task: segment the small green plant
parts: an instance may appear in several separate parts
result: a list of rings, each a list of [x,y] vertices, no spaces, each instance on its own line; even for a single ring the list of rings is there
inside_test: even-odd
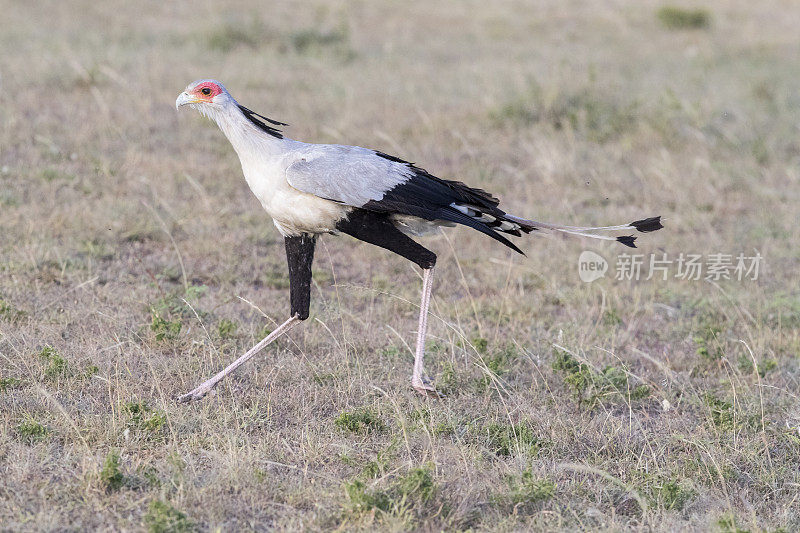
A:
[[[664,6],[657,11],[657,18],[667,29],[702,29],[707,28],[710,24],[710,13],[704,9],[687,9],[674,6]]]
[[[46,440],[50,434],[50,430],[45,426],[28,415],[25,420],[16,426],[15,430],[20,440],[28,444],[32,444]]]
[[[105,487],[108,492],[118,491],[125,484],[125,479],[120,469],[120,458],[117,452],[111,451],[105,458],[100,474],[100,478],[101,482]]]
[[[605,311],[603,315],[603,323],[608,326],[615,326],[622,325],[623,321],[619,314],[617,310],[612,308]]]
[[[83,377],[86,378],[90,378],[93,376],[97,375],[99,372],[99,367],[95,365],[90,365],[85,368],[85,369],[83,373]]]
[[[483,391],[488,389],[491,385],[494,379],[507,373],[509,364],[512,360],[516,359],[518,355],[514,346],[508,346],[495,353],[490,356],[484,356],[483,361],[488,372],[484,371],[484,375],[477,381],[478,390]]]
[[[555,495],[556,487],[555,483],[545,478],[539,478],[534,476],[530,468],[528,468],[519,476],[509,476],[507,479],[509,489],[507,494],[496,495],[492,499],[497,505],[516,507],[522,505],[533,505],[549,500]]]
[[[437,383],[437,387],[441,393],[447,395],[455,390],[458,384],[458,375],[452,363],[448,361],[442,362],[442,370],[436,382]]]
[[[718,360],[723,356],[723,351],[720,345],[720,336],[722,329],[718,324],[710,324],[706,321],[693,336],[693,340],[697,348],[696,352],[704,360],[709,362]]]
[[[174,340],[178,337],[182,328],[182,324],[179,320],[173,321],[168,320],[162,317],[154,308],[151,312],[151,322],[150,329],[154,332],[156,341]]]
[[[722,430],[733,430],[735,425],[735,420],[733,407],[731,403],[719,399],[711,393],[706,393],[703,398],[706,405],[708,407],[713,425]]]
[[[481,354],[487,353],[488,347],[488,340],[482,337],[475,336],[472,340],[472,344],[476,350]]]
[[[349,513],[359,515],[369,512],[374,512],[378,514],[389,514],[397,516],[406,515],[411,509],[419,509],[433,497],[436,491],[436,486],[431,470],[427,467],[416,467],[410,469],[403,475],[394,480],[387,489],[370,488],[363,481],[357,480],[346,483],[344,487],[349,505]]]
[[[0,392],[13,389],[21,388],[25,384],[21,379],[12,377],[6,377],[4,378],[0,378]]]
[[[38,356],[46,365],[44,372],[45,377],[51,379],[55,379],[59,377],[64,377],[70,374],[67,360],[63,357],[51,346],[47,345],[39,352]]]
[[[137,428],[152,433],[158,433],[165,425],[167,420],[165,413],[157,410],[153,410],[144,402],[129,402],[124,404],[122,410],[129,418],[127,426]]]
[[[765,377],[768,372],[777,368],[777,362],[773,359],[767,359],[760,363],[754,366],[753,360],[748,355],[742,354],[739,359],[738,364],[740,371],[747,374],[751,373],[755,370],[761,378]]]
[[[580,404],[584,394],[592,381],[592,372],[591,368],[584,364],[577,361],[572,355],[565,351],[557,350],[556,355],[551,366],[556,371],[564,375],[564,382],[567,387],[571,389],[573,394]]]
[[[350,506],[350,511],[355,514],[361,514],[373,510],[377,510],[385,512],[389,511],[391,505],[391,501],[389,496],[386,492],[374,489],[368,489],[363,481],[357,480],[345,483],[344,487]]]
[[[397,346],[391,345],[380,350],[381,355],[390,358],[398,358],[402,352]]]
[[[650,388],[643,384],[633,384],[627,370],[623,367],[611,365],[604,367],[601,371],[597,371],[589,365],[579,361],[569,353],[561,350],[557,350],[552,364],[552,368],[563,375],[564,384],[571,390],[579,405],[584,404],[591,408],[600,403],[607,402],[614,403],[620,401],[637,401],[647,398],[650,394]]]
[[[695,494],[694,490],[686,486],[678,480],[668,480],[656,485],[655,490],[655,500],[664,508],[670,510],[681,510],[685,505]]]
[[[158,342],[177,340],[182,329],[183,319],[195,319],[195,313],[201,317],[208,314],[198,309],[197,302],[208,289],[202,285],[190,285],[184,290],[174,292],[167,294],[150,306],[149,310],[151,317],[149,328],[154,334],[154,339]],[[187,302],[192,304],[187,306]]]
[[[238,324],[234,321],[227,319],[223,319],[219,322],[217,330],[218,334],[221,339],[229,339],[234,338],[238,329]]]
[[[433,495],[436,487],[430,469],[423,467],[417,467],[411,469],[402,477],[398,481],[397,486],[397,490],[402,500],[409,500],[419,502],[427,502]]]
[[[487,426],[485,430],[488,437],[488,448],[498,456],[510,456],[518,452],[535,454],[539,450],[540,444],[540,440],[535,434],[533,428],[526,423],[522,423],[510,425],[493,423]]]
[[[180,512],[168,503],[158,500],[153,500],[149,505],[148,510],[144,517],[144,524],[150,533],[181,533],[190,531],[194,529],[193,525],[189,520],[184,513]]]
[[[385,426],[379,415],[369,408],[364,407],[352,412],[343,412],[335,419],[334,423],[339,429],[357,434],[381,433],[385,430]]]

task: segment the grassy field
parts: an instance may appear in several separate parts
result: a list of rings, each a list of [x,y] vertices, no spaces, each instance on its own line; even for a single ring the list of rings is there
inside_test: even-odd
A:
[[[18,2],[0,1],[0,476],[0,531],[38,531],[467,530],[797,531],[800,527],[800,272],[800,33],[800,7],[792,1],[712,1],[696,12],[683,2],[302,2]],[[409,388],[420,276],[410,262],[346,237],[323,236],[317,250],[310,320],[247,365],[200,403],[179,406],[175,400],[256,342],[288,314],[288,285],[282,241],[242,178],[237,157],[215,126],[191,112],[175,113],[174,99],[190,80],[216,76],[245,106],[292,125],[285,134],[301,140],[365,145],[409,159],[432,172],[492,190],[512,214],[571,224],[607,224],[661,213],[666,229],[641,238],[638,253],[676,260],[681,253],[763,255],[758,279],[683,280],[673,264],[666,279],[615,280],[621,245],[558,238],[519,239],[525,258],[476,233],[456,228],[423,241],[439,254],[426,370],[448,397],[438,402],[420,397]],[[610,261],[606,277],[587,284],[578,277],[578,256],[591,249]]]

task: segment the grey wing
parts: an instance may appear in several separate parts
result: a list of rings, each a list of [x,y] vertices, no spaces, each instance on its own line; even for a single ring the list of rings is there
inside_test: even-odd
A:
[[[360,147],[336,145],[317,145],[304,151],[301,157],[286,168],[286,178],[289,185],[301,191],[323,198],[359,208],[371,201],[380,201],[386,192],[407,181],[414,174],[408,166],[377,155],[375,151]]]
[[[532,231],[507,217],[505,212],[498,208],[499,201],[486,191],[468,186],[460,182],[441,179],[410,163],[389,155],[359,147],[335,145],[308,145],[286,170],[286,179],[291,186],[307,193],[355,207],[398,216],[414,217],[425,221],[450,222],[466,225],[486,234],[522,254],[518,248],[498,232],[519,236],[521,231]]]

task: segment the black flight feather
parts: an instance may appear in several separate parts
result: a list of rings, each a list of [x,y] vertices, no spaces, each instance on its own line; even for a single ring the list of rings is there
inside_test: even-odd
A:
[[[413,172],[412,176],[406,181],[385,192],[381,200],[371,200],[360,208],[371,211],[415,216],[427,220],[442,220],[464,225],[482,232],[519,253],[524,255],[522,251],[491,226],[500,226],[505,219],[506,213],[498,208],[499,200],[484,190],[471,187],[461,182],[441,179],[414,165],[397,157],[380,152],[375,152],[379,157],[405,165]],[[452,207],[451,204],[464,204],[480,215],[485,213],[495,218],[493,222],[486,222],[466,214]],[[519,236],[519,231],[515,229],[504,232]]]

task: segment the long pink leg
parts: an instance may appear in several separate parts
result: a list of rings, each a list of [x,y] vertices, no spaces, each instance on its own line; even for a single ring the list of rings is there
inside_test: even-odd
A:
[[[287,320],[243,355],[213,377],[206,381],[190,392],[177,398],[180,403],[194,401],[201,399],[213,389],[216,384],[239,367],[280,336],[288,331],[300,322],[300,318],[296,315]]]
[[[423,270],[423,284],[418,328],[416,346],[415,358],[412,377],[412,387],[418,392],[427,396],[441,398],[442,396],[424,376],[423,360],[425,347],[425,343],[429,306],[432,293],[433,273],[433,268]]]

